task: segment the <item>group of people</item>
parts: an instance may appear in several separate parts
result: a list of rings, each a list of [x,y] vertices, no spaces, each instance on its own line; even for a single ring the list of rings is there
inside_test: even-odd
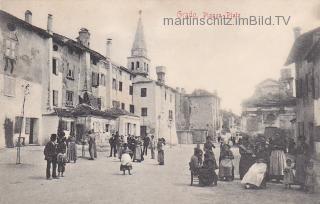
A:
[[[159,138],[157,144],[154,135],[141,137],[130,135],[127,136],[119,135],[117,131],[109,140],[110,146],[111,148],[109,157],[117,157],[121,160],[120,170],[125,175],[127,169],[130,176],[131,174],[132,166],[132,162],[140,162],[144,161],[144,156],[148,156],[148,150],[150,147],[151,153],[151,159],[155,159],[155,147],[158,151],[158,161],[159,165],[164,165],[164,152],[165,138]]]
[[[62,132],[57,135],[58,134],[53,134],[50,136],[50,140],[46,145],[44,149],[44,154],[46,162],[47,160],[46,174],[46,178],[49,180],[53,179],[57,179],[60,177],[64,177],[64,175],[66,163],[73,161],[75,163],[76,163],[77,157],[77,153],[76,140],[74,136],[69,136],[69,138],[66,138],[64,132]],[[58,176],[57,173],[57,165],[58,167]]]
[[[274,180],[279,183],[282,179],[285,188],[289,188],[293,185],[299,185],[301,189],[311,193],[315,191],[315,187],[317,184],[317,176],[315,171],[313,168],[313,163],[310,156],[310,150],[308,145],[303,136],[298,138],[297,146],[291,139],[288,147],[286,140],[278,134],[276,134],[272,137],[267,139],[261,135],[252,140],[248,136],[244,136],[239,146],[240,157],[239,168],[239,172],[241,183],[247,189],[253,188],[258,189],[266,187],[266,182]],[[204,160],[202,163],[202,151],[199,145],[194,149],[194,154],[191,158],[190,165],[190,170],[199,177],[200,185],[209,185],[213,183],[213,181],[216,186],[218,178],[223,181],[232,181],[234,178],[234,168],[233,161],[234,157],[229,145],[225,143],[221,145],[219,161],[219,167],[216,163],[212,149],[215,148],[209,136],[204,145]],[[208,168],[207,164],[209,159],[213,165]],[[215,170],[220,169],[217,177]]]
[[[143,137],[143,138],[131,135],[125,136],[121,135],[117,132],[109,138],[110,150],[110,157],[118,157],[121,162],[120,169],[124,175],[127,169],[131,176],[130,170],[132,170],[132,162],[142,162],[144,159],[144,155],[147,156],[149,148],[151,151],[151,159],[155,159],[155,151],[157,148],[158,156],[158,161],[159,165],[164,165],[164,147],[166,143],[164,138],[159,138],[157,143],[153,135]],[[60,177],[64,177],[66,163],[72,162],[76,163],[77,157],[77,145],[75,136],[70,136],[66,139],[64,131],[59,133],[51,135],[50,140],[46,145],[44,149],[44,155],[47,162],[46,177],[49,181],[51,178],[56,179]],[[97,158],[96,135],[92,129],[87,132],[83,145],[88,142],[89,160],[93,160]],[[58,168],[58,176],[57,173],[57,166]]]
[[[297,145],[291,140],[289,147],[288,147],[285,139],[277,133],[273,137],[266,139],[262,136],[257,138],[254,144],[249,141],[249,137],[245,137],[242,144],[239,147],[241,156],[240,161],[240,167],[239,165],[241,183],[245,185],[246,188],[256,188],[265,187],[265,182],[274,180],[279,183],[282,179],[282,182],[285,186],[285,188],[291,188],[291,185],[296,185],[300,186],[300,189],[308,192],[313,193],[317,184],[317,178],[315,170],[313,168],[313,162],[311,158],[310,150],[309,146],[306,142],[306,138],[302,136],[299,137],[297,141]]]

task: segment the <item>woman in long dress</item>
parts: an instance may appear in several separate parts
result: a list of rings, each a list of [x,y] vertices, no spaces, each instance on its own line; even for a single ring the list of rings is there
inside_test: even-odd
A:
[[[159,165],[164,165],[164,150],[165,140],[163,138],[159,138],[158,141],[157,145],[158,155],[158,159]]]
[[[77,149],[76,140],[75,136],[70,136],[68,146],[68,160],[69,162],[74,161],[74,163],[76,163],[77,157]]]
[[[234,158],[232,151],[231,152],[230,147],[228,144],[224,144],[222,147],[219,160],[220,160],[219,164],[219,177],[221,180],[230,181],[234,179],[233,172],[233,161],[232,161]]]
[[[138,138],[135,139],[135,143],[134,154],[133,161],[141,162],[143,159],[142,154],[142,150],[141,143]]]
[[[240,180],[242,180],[244,176],[252,165],[255,163],[255,160],[253,152],[253,145],[250,144],[249,138],[248,136],[244,136],[242,140],[240,145],[239,146],[239,152],[241,156],[240,159],[239,166],[239,170]]]
[[[309,151],[309,147],[305,142],[305,137],[302,136],[298,138],[298,140],[297,147],[295,152],[296,154],[296,169],[295,182],[299,185],[301,189],[304,189],[305,187],[306,171],[306,167],[310,158]]]
[[[213,182],[215,186],[217,185],[218,177],[215,172],[216,169],[218,169],[215,159],[210,152],[206,152],[204,155],[204,159],[202,168],[199,168],[199,182],[201,186],[210,186]]]
[[[240,183],[244,185],[246,189],[253,188],[266,188],[266,184],[267,162],[268,152],[263,143],[262,144],[258,144],[256,152],[256,161],[249,169],[247,173],[246,173]]]
[[[277,133],[270,143],[271,148],[270,163],[269,175],[271,179],[273,178],[277,180],[277,182],[280,182],[281,179],[283,179],[283,172],[285,168],[286,158],[284,151],[285,151],[286,145],[284,139]]]

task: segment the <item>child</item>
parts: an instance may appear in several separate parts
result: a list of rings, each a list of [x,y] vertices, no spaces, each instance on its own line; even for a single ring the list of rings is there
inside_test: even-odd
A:
[[[132,170],[132,166],[131,159],[130,154],[129,156],[130,150],[127,148],[126,148],[123,153],[121,159],[120,171],[123,171],[123,175],[125,175],[125,172],[127,169],[130,176],[131,174],[130,170]]]
[[[288,189],[288,188],[290,189],[292,184],[294,183],[294,172],[292,163],[291,159],[287,159],[286,162],[286,166],[283,172],[284,172],[284,178],[283,183],[285,184],[285,188]]]
[[[317,184],[317,176],[315,170],[313,168],[313,162],[311,161],[310,160],[306,168],[306,178],[305,185],[306,191],[310,193],[314,193],[315,192],[315,188]]]

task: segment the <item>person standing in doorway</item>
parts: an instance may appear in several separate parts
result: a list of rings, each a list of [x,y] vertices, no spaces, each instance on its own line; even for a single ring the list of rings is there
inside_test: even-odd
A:
[[[52,178],[54,179],[58,179],[58,178],[56,174],[57,158],[56,144],[55,142],[57,138],[57,135],[55,134],[51,134],[50,140],[46,145],[44,149],[45,160],[47,161],[46,173],[46,177],[49,181],[51,178],[50,171],[52,165]]]

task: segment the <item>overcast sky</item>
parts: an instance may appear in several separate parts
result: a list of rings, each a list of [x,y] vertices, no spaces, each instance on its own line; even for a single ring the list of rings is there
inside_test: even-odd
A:
[[[320,0],[271,0],[267,1],[227,0],[180,1],[166,0],[158,1],[148,0],[133,0],[127,1],[107,0],[0,0],[1,9],[23,19],[25,10],[30,9],[33,14],[32,20],[34,25],[46,29],[47,13],[53,14],[53,28],[54,32],[73,38],[77,37],[79,29],[83,27],[89,29],[91,36],[90,47],[104,55],[106,38],[113,38],[112,56],[115,61],[125,66],[127,65],[126,59],[129,55],[133,41],[138,19],[138,11],[142,9],[142,16],[148,52],[152,65],[154,78],[156,65],[162,65],[167,67],[167,84],[173,87],[184,87],[189,92],[196,88],[202,88],[211,91],[217,90],[219,95],[222,99],[222,108],[231,109],[237,113],[241,113],[241,101],[251,96],[254,90],[255,85],[267,78],[278,79],[282,68],[293,42],[293,27],[300,26],[304,32],[320,26]],[[240,13],[240,17],[246,17],[250,15],[261,16],[277,15],[286,17],[291,16],[288,26],[163,26],[163,17],[176,17],[178,11],[188,12],[192,11],[199,15],[203,12],[215,13],[234,12]]]

